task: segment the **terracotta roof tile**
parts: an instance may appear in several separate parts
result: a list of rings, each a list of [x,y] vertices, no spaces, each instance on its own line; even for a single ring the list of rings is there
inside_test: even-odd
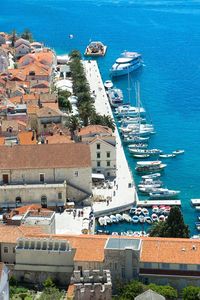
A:
[[[167,238],[147,238],[143,240],[142,245],[141,262],[151,262],[168,263],[191,264],[200,264],[200,240],[183,239]],[[193,246],[196,246],[194,251]]]
[[[69,143],[67,144],[54,144],[50,145],[46,144],[36,145],[15,145],[12,147],[7,147],[1,146],[0,153],[0,169],[23,169],[62,168],[81,168],[90,167],[91,165],[90,150],[88,145],[84,144]]]
[[[43,107],[41,108],[40,108],[36,111],[37,117],[41,118],[45,117],[45,118],[57,116],[62,116],[62,112],[60,110],[56,110],[49,107]]]
[[[41,228],[38,226],[20,226],[4,225],[0,225],[0,241],[6,243],[16,243],[18,238],[23,237],[27,235],[33,234],[34,235],[39,234],[43,232]]]
[[[85,127],[84,127],[80,129],[80,132],[78,132],[78,135],[81,136],[92,134],[104,133],[107,134],[112,135],[112,130],[109,128],[105,126],[99,125],[90,125]]]
[[[69,136],[57,134],[53,134],[55,135],[50,136],[52,135],[46,137],[46,142],[49,144],[53,144],[68,143],[74,143],[74,141],[70,139],[72,138]]]
[[[33,133],[29,131],[24,132],[26,131],[23,132],[19,132],[18,134],[19,142],[20,145],[32,145],[37,144],[37,142],[35,138],[32,141]]]

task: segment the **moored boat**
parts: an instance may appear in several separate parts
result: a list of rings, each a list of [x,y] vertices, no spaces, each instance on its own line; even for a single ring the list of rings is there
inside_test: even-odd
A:
[[[164,158],[172,158],[176,156],[175,154],[160,154],[159,157]]]
[[[121,90],[117,88],[112,88],[107,91],[107,94],[111,107],[115,107],[115,108],[121,105],[122,105],[123,101],[123,95]]]
[[[139,173],[149,173],[157,171],[159,171],[163,170],[166,166],[166,164],[162,164],[162,162],[160,161],[144,161],[140,162],[137,162],[137,164],[135,170]]]
[[[104,82],[104,86],[106,90],[108,90],[112,88],[113,88],[113,82],[111,80],[107,80]]]
[[[139,221],[139,216],[136,216],[136,215],[132,217],[132,222],[134,223],[138,223]]]
[[[185,151],[183,150],[176,150],[172,152],[173,154],[177,155],[181,154],[184,154]]]
[[[150,199],[166,199],[178,197],[176,196],[181,192],[179,191],[172,190],[166,189],[165,189],[162,188],[158,189],[149,193]]]
[[[102,42],[98,41],[92,41],[86,48],[84,55],[87,56],[104,56],[106,52],[107,48],[107,46],[105,46]]]
[[[148,158],[151,156],[148,154],[133,154],[133,157],[138,158],[145,159],[143,158]]]

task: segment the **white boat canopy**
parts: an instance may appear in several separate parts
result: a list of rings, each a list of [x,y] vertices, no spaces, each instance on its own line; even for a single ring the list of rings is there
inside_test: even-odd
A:
[[[105,178],[104,174],[98,173],[92,173],[92,179],[98,179],[105,180]]]

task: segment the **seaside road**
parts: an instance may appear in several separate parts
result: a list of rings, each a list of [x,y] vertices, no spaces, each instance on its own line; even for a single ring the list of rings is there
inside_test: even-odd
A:
[[[117,128],[116,128],[114,133],[116,137],[116,177],[115,184],[112,190],[112,200],[108,204],[105,202],[95,202],[93,206],[94,212],[96,216],[103,215],[108,213],[122,211],[131,207],[138,199],[132,174],[129,168],[125,155],[119,134]],[[113,118],[112,110],[111,109],[105,90],[99,70],[97,63],[94,59],[89,61],[82,61],[85,69],[86,75],[91,91],[94,91],[96,96],[94,105],[95,105],[97,113],[102,114],[109,115]]]

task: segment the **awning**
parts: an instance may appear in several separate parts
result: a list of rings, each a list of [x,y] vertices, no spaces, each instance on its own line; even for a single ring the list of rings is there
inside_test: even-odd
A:
[[[99,173],[92,173],[92,179],[98,179],[105,180],[105,176],[103,174]]]

